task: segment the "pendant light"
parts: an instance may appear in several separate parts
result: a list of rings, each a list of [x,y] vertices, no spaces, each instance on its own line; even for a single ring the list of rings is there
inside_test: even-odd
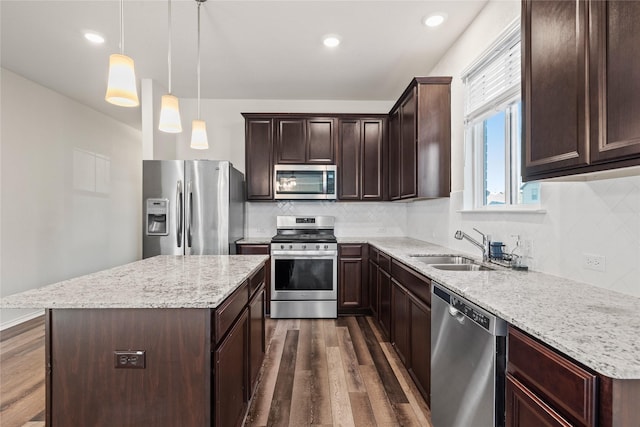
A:
[[[110,54],[109,67],[108,86],[106,91],[105,100],[110,103],[120,106],[129,107],[135,107],[139,105],[133,59],[124,54],[124,4],[124,0],[120,0],[120,54]]]
[[[182,127],[179,109],[179,101],[177,97],[172,94],[172,30],[171,7],[171,0],[168,0],[168,94],[162,96],[161,103],[161,109],[158,130],[169,133],[178,133],[182,132]]]
[[[206,125],[205,121],[200,119],[201,87],[201,74],[200,70],[201,66],[200,42],[200,9],[202,5],[206,0],[195,0],[197,3],[197,50],[197,119],[192,121],[192,133],[190,147],[193,149],[209,149],[206,129]]]

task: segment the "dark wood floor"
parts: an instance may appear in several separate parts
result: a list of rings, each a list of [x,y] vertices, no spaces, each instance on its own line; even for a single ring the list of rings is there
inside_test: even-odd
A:
[[[292,320],[267,320],[268,348],[261,376],[245,422],[245,426],[431,426],[429,409],[389,343],[383,339],[375,321],[366,317],[343,317],[336,319]],[[45,392],[44,387],[44,326],[42,318],[0,335],[0,426],[5,427],[44,427]]]

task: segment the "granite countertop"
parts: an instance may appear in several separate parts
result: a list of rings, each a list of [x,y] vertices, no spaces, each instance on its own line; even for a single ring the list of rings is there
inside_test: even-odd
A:
[[[221,303],[269,258],[265,255],[210,255],[192,256],[158,256],[135,262],[28,291],[8,296],[0,300],[0,307],[4,309],[17,308],[209,308],[215,308]]]
[[[532,335],[597,372],[615,379],[640,379],[640,298],[627,295],[551,275],[529,271],[516,271],[493,265],[494,271],[478,271],[470,272],[438,270],[409,256],[413,254],[435,255],[452,254],[470,255],[441,246],[409,238],[345,238],[338,238],[340,243],[353,243],[366,242],[483,308]]]

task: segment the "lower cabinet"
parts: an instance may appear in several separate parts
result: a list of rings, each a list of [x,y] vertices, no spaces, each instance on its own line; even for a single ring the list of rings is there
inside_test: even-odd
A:
[[[508,375],[506,402],[506,410],[507,426],[522,427],[545,425],[554,426],[593,426],[598,425],[596,402],[597,396],[597,375],[585,369],[546,345],[525,334],[514,327],[510,327],[508,337],[508,351],[509,357],[507,369]]]
[[[371,297],[371,304],[382,330],[390,340],[426,402],[430,405],[431,353],[431,334],[430,279],[379,251],[375,247],[370,247],[369,278],[370,296],[375,293],[376,297]]]
[[[266,350],[265,333],[265,291],[264,282],[253,297],[249,304],[249,375],[247,388],[249,392],[249,396],[253,395]]]
[[[216,426],[239,426],[242,422],[248,400],[248,393],[246,389],[247,380],[248,328],[248,315],[245,308],[242,314],[226,337],[214,352],[214,382],[215,386],[214,393],[214,418]]]
[[[236,254],[247,255],[270,255],[270,244],[267,243],[263,244],[238,244],[236,244]],[[271,263],[269,259],[265,266],[265,311],[266,315],[270,315],[270,311],[271,271]]]
[[[338,269],[338,314],[367,314],[370,312],[369,305],[369,287],[365,286],[367,282],[368,272],[368,244],[340,244],[338,247],[339,252]]]
[[[408,370],[422,395],[425,399],[428,405],[430,405],[431,358],[431,308],[419,299],[409,295],[410,317],[410,353],[409,357],[410,363]]]

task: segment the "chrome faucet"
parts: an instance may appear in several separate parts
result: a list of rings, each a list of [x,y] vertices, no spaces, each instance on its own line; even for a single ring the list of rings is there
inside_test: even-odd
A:
[[[456,239],[461,240],[464,238],[482,250],[482,256],[483,262],[488,262],[490,259],[490,236],[481,232],[477,228],[472,228],[481,235],[483,239],[482,244],[461,230],[457,230],[454,236]]]

